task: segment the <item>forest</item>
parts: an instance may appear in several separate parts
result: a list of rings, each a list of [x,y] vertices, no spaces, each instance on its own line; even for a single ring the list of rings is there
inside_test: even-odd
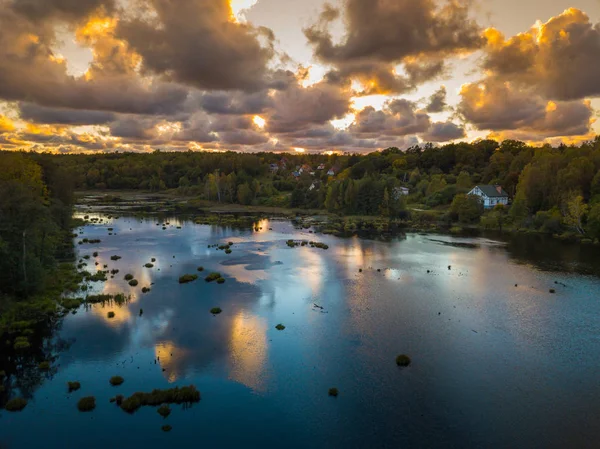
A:
[[[58,159],[44,158],[37,161],[30,154],[5,152],[0,154],[0,246],[0,335],[3,330],[3,323],[23,321],[47,316],[48,309],[55,308],[55,300],[63,291],[64,285],[75,271],[71,262],[73,257],[72,226],[73,186],[65,169],[57,164]]]
[[[573,235],[592,240],[600,238],[600,137],[577,146],[533,147],[519,141],[507,140],[500,143],[490,140],[434,146],[416,146],[404,151],[394,148],[368,154],[295,154],[215,152],[172,152],[50,155],[32,152],[31,156],[39,165],[61,169],[76,190],[139,190],[155,192],[163,191],[213,202],[277,207],[321,209],[343,216],[379,216],[402,219],[429,217],[439,223],[542,231],[550,234]],[[477,184],[500,184],[511,197],[511,205],[484,212],[476,200],[465,195]],[[409,195],[399,194],[401,186],[408,189]]]

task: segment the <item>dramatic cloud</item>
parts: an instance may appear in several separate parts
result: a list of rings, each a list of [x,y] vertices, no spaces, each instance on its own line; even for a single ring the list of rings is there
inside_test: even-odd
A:
[[[227,0],[150,0],[147,2],[148,12],[145,18],[137,17],[121,21],[118,26],[117,35],[126,41],[143,58],[142,67],[143,71],[162,75],[168,79],[204,89],[228,89],[259,90],[267,84],[267,64],[274,55],[272,45],[274,38],[270,30],[255,28],[249,25],[232,21],[232,10]],[[260,37],[267,41],[267,46],[261,45]]]
[[[447,105],[446,101],[446,97],[447,93],[446,89],[443,85],[439,90],[429,97],[429,101],[427,106],[426,111],[430,113],[437,113],[441,112],[445,110]]]
[[[445,142],[466,137],[465,129],[462,127],[451,122],[435,122],[427,132],[421,135],[424,141],[433,142]]]
[[[287,90],[274,92],[267,127],[269,132],[279,133],[290,132],[316,125],[324,124],[333,119],[340,118],[350,111],[351,92],[336,85],[325,82],[321,82],[304,89],[298,84],[289,86]]]
[[[584,12],[571,8],[542,24],[537,25],[526,33],[522,33],[508,39],[495,29],[486,30],[485,34],[487,41],[484,67],[490,75],[535,89],[538,93],[550,99],[563,100],[571,100],[600,95],[600,23],[593,24]]]
[[[372,107],[367,107],[358,113],[354,122],[349,128],[352,133],[363,138],[377,138],[380,136],[405,136],[411,134],[426,132],[429,128],[431,123],[428,114],[423,111],[415,110],[416,105],[406,100],[394,100],[387,103],[383,110],[377,110]]]
[[[42,20],[58,16],[68,20],[76,20],[87,16],[101,7],[108,11],[112,10],[114,6],[114,0],[11,0],[7,2],[9,6],[31,20]]]
[[[521,129],[529,135],[535,134],[539,137],[570,136],[588,134],[593,120],[593,111],[588,101],[573,101],[557,102],[545,100],[540,96],[528,91],[520,90],[507,82],[495,82],[488,80],[483,82],[464,85],[461,91],[462,99],[457,110],[478,129],[484,130],[501,131]]]
[[[483,44],[479,27],[470,16],[470,2],[424,0],[420,1],[406,0],[345,0],[343,13],[347,32],[341,43],[335,45],[329,27],[342,13],[329,5],[322,12],[319,22],[305,29],[305,35],[313,47],[316,59],[335,67],[337,73],[332,73],[332,77],[359,79],[366,87],[366,93],[385,92],[404,92],[425,81],[433,78],[442,72],[444,65],[443,61],[445,57],[473,51]],[[397,64],[403,64],[406,75],[398,74],[393,70]]]
[[[51,108],[38,105],[31,103],[19,103],[19,109],[20,117],[25,120],[30,122],[42,124],[80,125],[99,125],[108,123],[116,119],[116,115],[112,112],[55,108]]]

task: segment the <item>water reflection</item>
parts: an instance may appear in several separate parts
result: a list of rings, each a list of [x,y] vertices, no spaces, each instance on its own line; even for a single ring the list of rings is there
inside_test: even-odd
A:
[[[258,391],[263,391],[266,383],[265,374],[265,365],[267,358],[268,346],[266,332],[267,326],[265,320],[262,318],[240,310],[233,319],[231,326],[230,349],[230,361],[231,365],[230,378],[251,388]]]

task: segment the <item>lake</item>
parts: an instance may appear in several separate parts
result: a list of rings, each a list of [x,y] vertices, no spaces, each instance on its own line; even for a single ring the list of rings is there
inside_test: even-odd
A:
[[[131,300],[121,306],[112,303],[81,306],[76,314],[69,314],[46,344],[56,349],[53,369],[27,391],[32,398],[21,413],[0,412],[0,448],[128,448],[203,447],[207,448],[274,447],[297,448],[591,448],[600,445],[600,257],[597,249],[521,237],[507,240],[412,234],[383,241],[328,236],[297,229],[288,221],[261,220],[257,231],[196,224],[179,218],[104,217],[103,223],[82,226],[80,238],[100,239],[102,243],[76,245],[79,257],[90,255],[87,270],[95,272],[94,262],[120,272],[105,282],[92,283],[89,293],[125,293]],[[164,420],[153,407],[144,407],[129,415],[108,400],[115,395],[194,384],[203,398],[191,407],[173,405],[171,415]],[[95,395],[98,407],[88,414],[77,411],[78,398]],[[288,239],[321,241],[330,248],[288,247]],[[397,367],[396,355],[407,354],[413,361],[408,368]],[[204,275],[219,271],[226,283],[204,282]],[[177,278],[186,273],[200,275],[197,281],[180,285]],[[80,391],[68,393],[67,381],[81,381]],[[230,254],[209,245],[233,243]],[[123,278],[129,272],[140,282],[133,288]],[[113,388],[108,380],[117,374],[126,380]],[[327,395],[332,386],[340,390],[337,398]],[[209,313],[214,306],[223,309],[219,316]],[[172,425],[172,432],[162,432],[163,424]]]

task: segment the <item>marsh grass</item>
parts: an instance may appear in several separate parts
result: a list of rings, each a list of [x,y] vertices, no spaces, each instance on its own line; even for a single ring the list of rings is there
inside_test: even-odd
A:
[[[186,387],[179,387],[163,390],[156,389],[149,393],[137,392],[122,401],[121,408],[128,413],[133,413],[143,406],[158,406],[164,404],[185,404],[189,405],[200,401],[200,393],[195,386],[191,385]]]
[[[50,362],[48,361],[43,361],[39,363],[38,368],[43,371],[49,371],[51,367]]]
[[[110,320],[111,319],[115,317],[115,313],[113,311],[109,311],[107,314],[107,316]]]
[[[79,390],[81,387],[81,386],[80,382],[76,381],[69,381],[68,383],[67,381],[68,389],[69,393]]]
[[[219,278],[218,278],[216,282],[219,284],[221,284],[225,283],[225,279],[221,277]]]
[[[112,376],[109,381],[112,386],[118,386],[122,384],[123,384],[124,380],[123,377],[119,376]]]
[[[179,283],[182,284],[189,283],[194,281],[198,279],[198,277],[197,275],[189,274],[184,274],[186,275],[182,275],[179,279]]]
[[[275,326],[276,329],[281,331],[285,329],[286,327],[282,324],[281,323]]]
[[[172,430],[172,426],[168,425],[164,425],[160,428],[165,432],[170,432]]]
[[[134,287],[138,285],[138,281],[135,279],[131,279],[133,280],[130,280],[128,284],[133,287]]]
[[[328,391],[329,396],[337,397],[339,393],[338,389],[336,388],[330,388]]]
[[[146,263],[144,266],[147,268],[152,268],[155,266],[151,263]]]
[[[27,400],[23,398],[14,398],[10,400],[5,404],[5,408],[7,411],[14,412],[21,411],[25,408],[27,404]]]
[[[205,281],[208,282],[216,281],[217,280],[222,277],[220,273],[216,272],[211,273],[205,277]]]
[[[78,402],[77,406],[80,412],[86,412],[94,410],[96,406],[96,402],[95,397],[91,396],[81,398]]]
[[[127,274],[124,276],[124,280],[128,281],[133,280],[134,276],[131,274]]]
[[[222,313],[222,309],[218,307],[213,307],[215,308],[210,309],[210,313],[214,315],[216,315]]]

